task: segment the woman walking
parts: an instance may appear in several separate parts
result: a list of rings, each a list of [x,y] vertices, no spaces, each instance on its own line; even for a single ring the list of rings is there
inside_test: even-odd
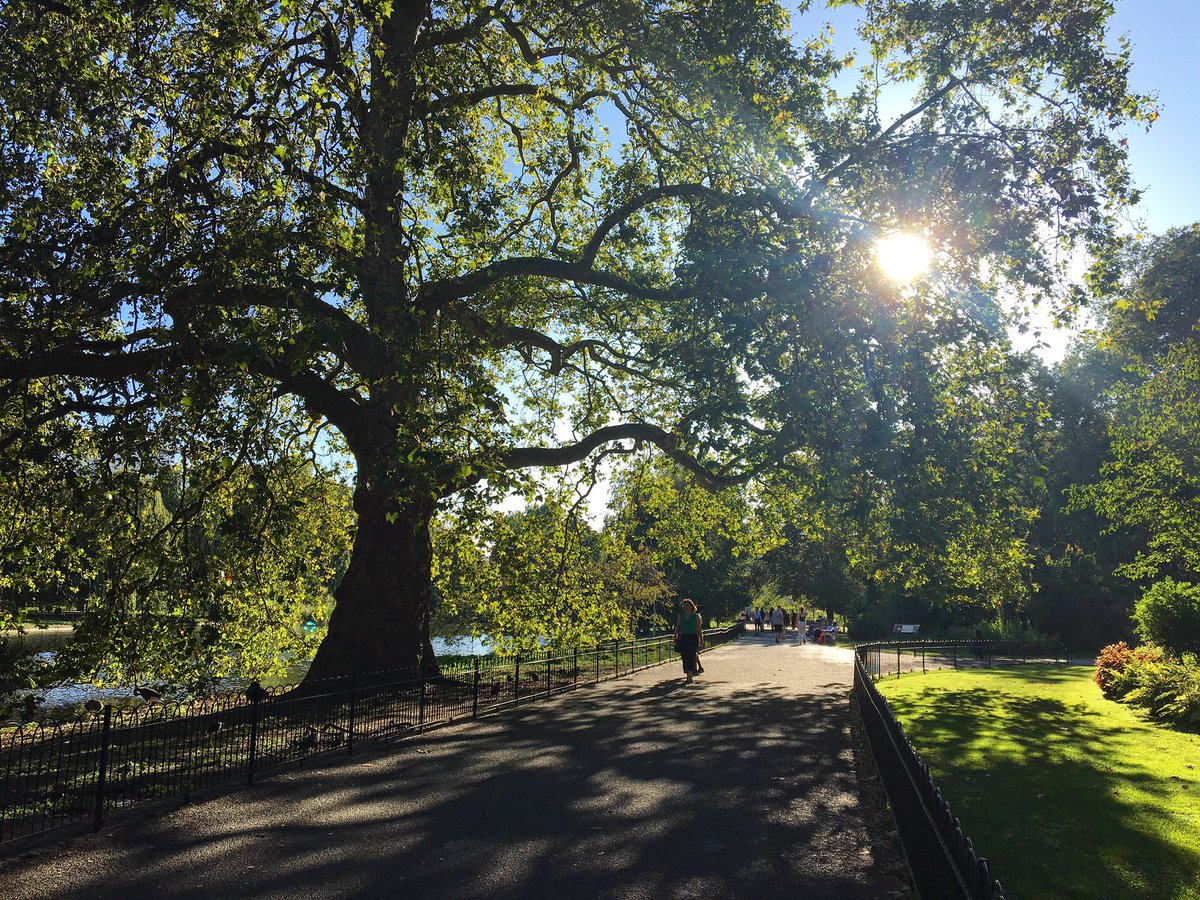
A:
[[[675,624],[675,645],[682,658],[683,669],[688,683],[692,682],[698,663],[698,651],[703,648],[703,632],[696,606],[690,598],[682,601],[682,609]]]
[[[807,643],[807,613],[805,605],[801,604],[798,611],[797,618],[797,641],[802,645]]]

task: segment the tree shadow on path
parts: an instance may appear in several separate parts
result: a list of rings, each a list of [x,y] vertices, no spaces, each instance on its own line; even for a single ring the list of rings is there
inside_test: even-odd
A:
[[[573,693],[563,702],[532,705],[464,727],[432,733],[356,763],[314,774],[294,773],[244,793],[172,813],[122,835],[123,848],[87,848],[96,877],[79,868],[60,885],[59,896],[260,897],[332,896],[693,898],[780,897],[880,898],[891,889],[871,849],[876,842],[859,799],[848,735],[849,666],[823,663],[804,689],[785,683],[740,684],[723,678],[715,664],[699,683],[685,687],[665,669]],[[38,877],[34,866],[17,883]]]

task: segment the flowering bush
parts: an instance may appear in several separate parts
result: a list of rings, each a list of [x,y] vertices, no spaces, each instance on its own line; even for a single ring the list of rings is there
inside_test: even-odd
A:
[[[1139,670],[1148,663],[1159,663],[1164,656],[1158,647],[1148,644],[1135,649],[1129,648],[1125,642],[1119,642],[1103,647],[1096,660],[1097,669],[1094,680],[1108,699],[1120,699],[1135,686],[1135,676],[1132,670]]]
[[[1111,697],[1110,690],[1113,681],[1116,676],[1123,672],[1132,654],[1131,650],[1123,640],[1102,648],[1095,662],[1097,667],[1094,680],[1106,697]]]

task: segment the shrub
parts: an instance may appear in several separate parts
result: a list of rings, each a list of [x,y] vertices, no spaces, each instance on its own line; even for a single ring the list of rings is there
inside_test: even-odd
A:
[[[1144,645],[1129,651],[1129,655],[1120,671],[1114,671],[1105,695],[1111,699],[1122,700],[1127,699],[1127,695],[1141,685],[1143,676],[1147,668],[1161,663],[1164,659],[1164,653],[1154,645]]]
[[[1178,725],[1191,725],[1200,723],[1200,665],[1177,660],[1162,660],[1158,661],[1147,661],[1139,665],[1130,665],[1118,680],[1130,682],[1125,698],[1129,704],[1146,709],[1153,717]]]
[[[1186,653],[1200,654],[1200,585],[1181,583],[1168,578],[1152,585],[1136,603],[1134,608],[1135,630],[1144,640],[1158,644],[1174,656],[1181,656]]]
[[[1097,667],[1094,680],[1106,697],[1112,698],[1112,684],[1116,677],[1124,671],[1132,654],[1131,650],[1123,640],[1102,648],[1095,662]]]
[[[1102,648],[1096,660],[1097,669],[1094,680],[1108,699],[1121,699],[1136,683],[1136,671],[1146,664],[1160,662],[1163,657],[1162,651],[1154,645],[1144,645],[1135,649],[1128,647],[1125,642],[1118,642]]]

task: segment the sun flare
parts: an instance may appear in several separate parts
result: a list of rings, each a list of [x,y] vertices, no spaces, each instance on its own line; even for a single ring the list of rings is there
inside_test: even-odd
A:
[[[890,280],[898,284],[908,284],[927,271],[932,260],[932,249],[926,240],[913,234],[897,233],[879,239],[875,245],[876,263],[884,275]]]

